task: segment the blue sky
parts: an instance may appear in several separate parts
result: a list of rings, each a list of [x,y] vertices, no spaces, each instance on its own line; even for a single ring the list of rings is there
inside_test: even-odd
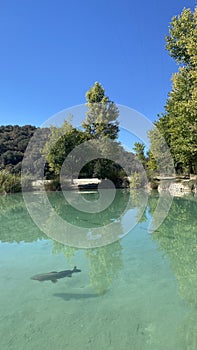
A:
[[[39,126],[56,113],[63,109],[85,103],[85,93],[97,80],[102,84],[111,100],[119,104],[125,105],[138,111],[153,121],[157,118],[157,114],[162,112],[168,93],[171,88],[171,76],[177,70],[177,66],[165,49],[165,37],[168,33],[168,27],[172,16],[179,14],[185,6],[193,9],[197,5],[196,1],[169,0],[154,0],[150,1],[144,0],[77,0],[0,0],[0,45],[1,49],[0,62],[0,125],[13,124],[23,125],[28,124]]]

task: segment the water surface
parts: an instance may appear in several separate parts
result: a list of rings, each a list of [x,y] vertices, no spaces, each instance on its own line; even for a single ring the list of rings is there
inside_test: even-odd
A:
[[[4,350],[55,350],[87,350],[91,349],[122,350],[197,350],[197,220],[196,213],[197,201],[196,197],[174,198],[169,214],[161,226],[153,234],[148,233],[147,228],[158,199],[158,194],[149,196],[148,204],[137,225],[122,239],[103,247],[91,249],[79,249],[63,245],[47,237],[32,221],[26,209],[21,194],[0,197],[0,281],[1,285],[0,296],[0,348]],[[49,193],[50,201],[59,214],[74,224],[89,228],[95,226],[103,228],[101,223],[119,219],[121,210],[125,210],[124,200],[132,195],[132,208],[127,208],[124,221],[132,210],[140,208],[139,195],[132,193],[120,194],[120,196],[108,212],[93,216],[88,220],[87,215],[78,213],[63,202],[60,193]],[[71,269],[75,266],[79,267],[82,272],[54,283],[31,280],[30,277],[38,273]]]

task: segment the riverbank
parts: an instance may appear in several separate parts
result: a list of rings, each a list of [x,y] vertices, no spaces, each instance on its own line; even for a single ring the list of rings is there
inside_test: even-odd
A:
[[[197,176],[195,175],[194,175],[189,178],[182,177],[184,178],[179,177],[165,178],[164,177],[157,180],[157,185],[158,183],[157,189],[159,193],[160,193],[164,191],[169,191],[169,193],[173,196],[182,196],[189,193],[197,193]]]
[[[50,191],[73,190],[75,191],[80,190],[97,190],[98,186],[104,188],[111,188],[111,182],[106,179],[102,180],[98,178],[89,178],[73,179],[73,181],[70,179],[64,179],[61,184],[58,178],[53,179],[49,180],[41,179],[34,181],[27,177],[22,179],[23,185],[21,187],[21,179],[20,175],[16,175],[10,174],[6,172],[2,172],[1,180],[0,185],[0,194],[4,194],[25,191]],[[155,177],[152,181],[146,182],[139,181],[138,177],[134,179],[136,181],[132,181],[132,178],[126,178],[124,182],[122,182],[120,186],[116,186],[116,188],[123,188],[140,189],[145,188],[149,191],[154,190],[158,190],[159,193],[163,191],[169,191],[172,196],[181,196],[188,193],[197,193],[197,175],[191,175],[189,178],[177,176],[175,177]]]

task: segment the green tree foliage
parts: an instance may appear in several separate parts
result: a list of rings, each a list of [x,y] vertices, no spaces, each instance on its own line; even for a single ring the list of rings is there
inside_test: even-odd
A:
[[[143,172],[144,173],[137,172],[135,172],[131,174],[130,179],[130,188],[133,189],[138,189],[143,188],[146,184],[147,186],[147,178],[145,173]]]
[[[21,190],[21,180],[19,175],[17,174],[12,174],[8,172],[8,171],[4,169],[5,170],[0,171],[0,193],[5,193],[20,192]]]
[[[8,170],[13,173],[20,173],[22,160],[27,146],[29,141],[36,129],[36,127],[30,125],[20,126],[16,125],[12,126],[11,124],[6,126],[0,126],[0,169],[4,169]]]
[[[150,151],[149,149],[148,157],[149,155],[148,162],[148,169],[149,177],[151,178],[159,174],[162,175],[174,175],[174,165],[171,153],[168,145],[164,137],[162,130],[161,131],[157,124],[156,122],[156,127],[149,131],[149,136],[151,140]]]
[[[182,15],[174,16],[172,19],[169,30],[169,36],[166,36],[166,47],[172,57],[179,63],[190,64],[193,55],[196,50],[193,44],[194,44],[193,40],[195,40],[196,28],[196,9],[194,15],[190,9],[184,9],[181,14]]]
[[[135,189],[144,187],[147,183],[147,175],[150,179],[150,174],[155,171],[157,167],[154,167],[152,163],[151,162],[153,158],[150,151],[148,151],[147,156],[146,158],[145,153],[145,146],[144,144],[139,142],[135,142],[134,145],[133,149],[134,153],[137,158],[139,165],[137,172],[134,168],[134,172],[131,172],[130,181],[130,188]],[[146,175],[143,171],[143,167],[146,171]],[[150,169],[149,170],[149,171],[146,170]]]
[[[133,149],[136,156],[143,166],[146,167],[146,161],[145,152],[144,154],[145,150],[145,146],[144,144],[139,142],[135,142],[134,145]]]
[[[182,164],[183,166],[188,168],[188,171],[192,172],[196,170],[197,162],[197,101],[194,97],[195,87],[197,83],[197,79],[193,74],[193,70],[188,67],[181,67],[178,73],[174,74],[172,81],[173,81],[173,88],[169,96],[166,107],[167,114],[169,117],[170,148],[176,164],[177,168]]]
[[[147,179],[145,171],[142,171],[147,168],[147,159],[145,155],[145,146],[144,144],[139,142],[135,142],[134,145],[133,149],[139,163],[139,170],[137,171],[132,172],[130,178],[130,188],[134,189],[138,189],[144,187],[147,183]]]
[[[46,128],[38,128],[27,125],[22,127],[18,126],[4,126],[0,127],[0,170],[5,169],[12,173],[20,173],[22,164],[23,164],[23,179],[25,175],[25,187],[30,190],[30,181],[34,179],[52,179],[56,182],[47,185],[60,189],[59,175],[66,158],[69,164],[66,175],[72,180],[74,175],[79,173],[75,170],[79,170],[78,165],[82,164],[81,171],[78,177],[98,177],[102,179],[109,178],[118,187],[125,186],[128,182],[127,177],[131,172],[136,171],[138,166],[132,153],[126,152],[122,146],[117,141],[119,129],[118,117],[119,111],[115,103],[109,100],[102,85],[96,82],[86,94],[87,104],[88,109],[85,120],[82,124],[83,130],[77,129],[72,126],[72,117],[68,115],[68,120],[64,120],[62,127],[53,126]],[[82,162],[80,150],[77,154],[77,147],[85,141],[92,141],[88,145],[86,154],[90,155],[91,151],[93,156],[86,165]],[[70,152],[75,149],[75,154]],[[28,152],[25,152],[27,148]]]
[[[44,153],[51,171],[56,175],[59,176],[62,166],[65,160],[73,149],[80,144],[85,141],[86,137],[84,132],[73,127],[71,122],[71,118],[70,117],[68,121],[64,119],[63,125],[60,127],[50,126],[50,135],[44,147],[43,152]],[[69,172],[64,175],[70,176],[72,182],[75,169],[75,165],[76,165],[80,158],[80,154],[75,154],[75,157],[70,156],[69,161],[70,166],[69,167]]]
[[[157,175],[157,164],[155,159],[151,151],[149,149],[148,154],[147,165],[148,171],[148,175],[150,179],[153,179],[155,175],[156,173]]]
[[[197,7],[193,12],[189,9],[184,9],[180,15],[173,17],[169,30],[169,36],[166,37],[166,47],[170,54],[180,66],[178,72],[173,75],[172,80],[173,85],[165,106],[165,113],[159,117],[158,121],[155,124],[159,131],[164,137],[169,147],[175,163],[176,172],[177,171],[197,172]],[[155,142],[155,136],[153,132],[150,136],[152,145]]]
[[[62,167],[63,163],[69,154],[73,149],[75,147],[83,142],[85,136],[83,132],[74,128],[72,130],[68,131],[65,135],[61,136],[52,148],[47,158],[50,168],[54,171],[56,175],[59,175]],[[72,179],[73,177],[74,172],[75,168],[75,165],[78,161],[80,158],[80,152],[77,159],[77,155],[76,154],[74,158],[72,157],[69,158],[69,165],[70,163],[69,170],[69,174],[64,174],[66,175],[70,175]]]
[[[88,139],[100,141],[96,145],[96,147],[100,156],[97,160],[92,161],[91,164],[93,171],[93,175],[102,179],[107,178],[113,181],[115,185],[119,186],[126,174],[125,173],[118,164],[118,158],[121,151],[119,144],[116,140],[118,138],[119,126],[118,120],[119,112],[118,107],[105,95],[105,91],[101,84],[97,82],[93,85],[86,94],[87,105],[88,109],[85,120],[82,124]],[[117,159],[113,160],[115,155]],[[110,144],[109,140],[112,141]]]
[[[95,138],[100,139],[104,137],[110,138],[110,139],[114,140],[118,137],[118,133],[119,129],[117,120],[119,113],[118,109],[114,102],[110,101],[108,97],[105,95],[105,91],[101,84],[97,82],[95,82],[94,86],[90,88],[86,95],[87,104],[88,110],[86,114],[86,118],[82,125],[85,131],[89,136],[89,138]]]

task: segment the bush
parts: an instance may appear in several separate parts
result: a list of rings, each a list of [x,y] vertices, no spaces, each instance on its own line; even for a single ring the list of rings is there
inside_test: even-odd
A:
[[[6,171],[7,170],[2,170],[0,173],[0,193],[9,193],[20,192],[21,190],[21,177],[18,175],[12,174]]]
[[[133,189],[137,189],[145,187],[147,184],[147,178],[145,173],[140,173],[134,172],[130,177],[130,188]]]

